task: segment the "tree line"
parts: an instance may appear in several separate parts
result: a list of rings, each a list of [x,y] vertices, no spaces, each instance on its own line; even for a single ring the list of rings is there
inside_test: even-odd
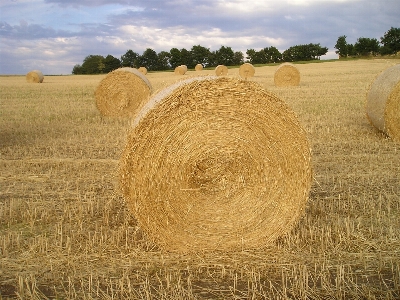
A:
[[[130,49],[118,59],[110,54],[105,57],[98,55],[89,55],[84,59],[82,65],[78,64],[73,67],[72,74],[96,74],[107,73],[121,67],[129,67],[138,68],[142,66],[146,67],[150,71],[171,70],[180,65],[185,65],[189,68],[194,68],[197,64],[201,64],[205,67],[215,67],[219,65],[232,66],[243,64],[245,60],[243,52],[235,51],[230,47],[222,46],[218,50],[214,51],[200,45],[195,45],[190,50],[184,49],[172,48],[169,52],[165,51],[157,52],[148,47],[141,55]],[[289,48],[282,53],[275,47],[267,47],[257,51],[249,48],[246,52],[246,60],[252,64],[262,64],[283,62],[304,61],[319,59],[328,52],[328,47],[321,47],[320,44],[309,44],[305,45],[297,45]]]
[[[72,74],[95,74],[108,73],[120,67],[130,67],[137,68],[144,66],[150,71],[173,70],[176,66],[185,65],[189,68],[194,68],[196,64],[201,64],[205,67],[215,67],[219,65],[231,66],[243,64],[245,60],[244,54],[239,51],[234,51],[231,47],[221,46],[219,50],[213,51],[200,45],[194,45],[190,50],[184,49],[172,48],[169,52],[165,51],[157,52],[148,47],[141,55],[130,49],[119,58],[109,54],[105,57],[101,55],[89,55],[84,59],[82,64],[78,64],[73,67]],[[400,51],[400,28],[391,27],[380,39],[380,43],[376,38],[368,38],[360,37],[354,45],[347,43],[345,35],[339,37],[336,43],[335,48],[339,58],[354,57],[359,57],[395,54]],[[262,64],[286,62],[305,61],[319,60],[321,56],[326,55],[329,49],[318,44],[311,44],[296,45],[289,48],[281,53],[277,48],[273,46],[264,48],[260,50],[251,49],[247,49],[246,54],[246,62],[253,64]]]
[[[358,38],[354,44],[349,44],[346,40],[347,36],[345,35],[339,37],[334,48],[338,49],[334,52],[339,55],[339,58],[356,57],[376,56],[381,55],[383,56],[388,55],[393,55],[397,54],[400,50],[400,28],[391,27],[384,35],[385,36],[381,37],[379,42],[377,38],[368,38],[362,37]]]

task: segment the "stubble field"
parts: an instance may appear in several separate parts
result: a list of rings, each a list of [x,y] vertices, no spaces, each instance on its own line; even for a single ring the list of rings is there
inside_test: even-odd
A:
[[[381,71],[400,62],[400,60],[371,60],[339,61],[296,65],[301,74],[300,87],[276,88],[272,79],[277,66],[256,67],[256,77],[251,78],[286,101],[296,113],[308,136],[313,154],[313,183],[305,215],[290,233],[280,239],[272,246],[249,251],[229,252],[216,251],[188,255],[162,252],[148,240],[132,216],[118,191],[117,169],[130,124],[128,119],[101,118],[94,104],[94,92],[103,76],[45,76],[43,84],[28,84],[23,76],[0,76],[0,299],[16,298],[23,299],[400,299],[400,146],[371,126],[365,115],[365,100],[368,86]],[[192,70],[182,76],[169,72],[148,73],[147,77],[156,90],[196,73]],[[238,68],[232,68],[227,76],[238,77]],[[214,74],[213,70],[203,70],[201,74]]]

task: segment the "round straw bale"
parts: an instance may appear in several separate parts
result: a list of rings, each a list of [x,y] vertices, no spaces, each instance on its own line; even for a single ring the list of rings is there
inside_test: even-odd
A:
[[[228,68],[224,65],[219,65],[215,68],[215,72],[217,76],[224,76],[228,74]]]
[[[174,71],[175,74],[178,75],[184,75],[186,73],[187,69],[188,68],[184,68],[187,66],[179,65],[181,66],[177,66]]]
[[[203,65],[201,64],[197,64],[195,67],[195,71],[202,71],[203,69]]]
[[[44,77],[41,71],[37,70],[32,70],[26,74],[26,79],[28,83],[42,83],[44,79]]]
[[[135,68],[124,67],[124,68],[117,69],[107,74],[105,78],[102,79],[95,91],[95,95],[96,105],[98,109],[103,116],[133,117],[148,99],[152,91],[152,86],[146,77]]]
[[[139,67],[138,70],[139,71],[143,74],[146,75],[147,73],[147,68],[142,66],[143,67]]]
[[[274,82],[275,86],[283,87],[286,86],[298,86],[300,82],[300,73],[299,71],[293,64],[289,63],[282,63],[276,70],[274,76]]]
[[[186,73],[188,69],[186,65],[181,65],[181,67],[185,70],[185,74]]]
[[[255,73],[255,69],[253,65],[249,63],[243,63],[239,68],[239,74],[241,77],[246,79],[247,78],[253,77]]]
[[[254,82],[227,77],[206,76],[189,78],[171,85],[152,96],[136,117],[120,161],[120,186],[129,208],[146,234],[165,251],[196,252],[207,250],[237,250],[264,247],[283,234],[288,232],[303,213],[308,197],[312,179],[311,170],[311,153],[306,135],[297,118],[286,103]]]
[[[400,64],[388,68],[379,74],[371,84],[368,91],[366,107],[367,117],[372,125],[385,133],[396,142],[400,142]]]

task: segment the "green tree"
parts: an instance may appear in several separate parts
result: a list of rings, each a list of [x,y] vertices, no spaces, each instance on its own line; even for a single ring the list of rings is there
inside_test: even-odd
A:
[[[104,60],[104,66],[105,66],[103,71],[106,73],[108,73],[112,71],[121,67],[121,61],[117,58],[111,55],[107,55],[105,59]]]
[[[321,47],[320,44],[305,44],[303,45],[299,45],[293,46],[283,52],[282,55],[283,60],[288,62],[295,61],[307,61],[320,59],[320,56],[324,55],[328,52],[328,48],[326,47]]]
[[[233,65],[234,57],[234,52],[231,47],[229,47],[221,46],[221,48],[215,52],[216,56],[216,63],[220,65],[231,66]]]
[[[138,60],[139,54],[135,52],[132,50],[127,50],[127,52],[123,55],[121,57],[121,65],[124,67],[134,67],[138,68]]]
[[[313,44],[311,43],[306,46],[308,46],[308,50],[310,54],[312,60],[319,60],[321,56],[326,55],[328,51],[328,48],[326,47],[320,47],[322,46],[318,43],[319,44]]]
[[[384,36],[380,38],[381,42],[379,42],[383,45],[380,52],[383,55],[391,54],[395,54],[400,51],[400,28],[396,28],[392,27],[384,34]]]
[[[272,47],[266,47],[262,49],[259,51],[257,51],[253,49],[249,49],[246,51],[247,57],[250,63],[255,64],[260,64],[275,63],[281,61],[282,57],[282,55],[276,47],[270,46]]]
[[[264,52],[266,56],[267,63],[276,63],[281,61],[282,59],[282,55],[278,49],[276,47],[272,46],[271,47],[267,48],[269,47],[264,48]]]
[[[257,59],[257,51],[254,49],[247,49],[246,52],[246,59],[247,59],[249,63],[254,64],[256,63]]]
[[[293,46],[287,49],[282,53],[282,57],[283,61],[287,62],[291,62],[296,61],[298,56],[297,52],[298,46]]]
[[[233,61],[233,65],[240,65],[244,63],[244,56],[242,52],[240,51],[236,51],[235,53],[234,51]]]
[[[182,64],[181,54],[180,50],[176,48],[172,48],[169,53],[170,53],[170,64],[172,69],[173,69],[178,66],[182,65],[183,63]]]
[[[216,51],[210,51],[210,53],[208,57],[209,65],[210,66],[217,66],[219,64],[217,60],[217,58]]]
[[[103,73],[105,68],[104,60],[100,60],[102,61],[99,61],[98,66],[99,73]]]
[[[347,44],[347,50],[348,56],[354,57],[358,55],[357,54],[355,50],[355,48],[353,44]]]
[[[362,56],[366,56],[373,55],[374,56],[379,53],[380,48],[378,39],[372,38],[368,38],[360,37],[354,45],[354,48],[357,54],[358,55]]]
[[[183,65],[185,65],[189,68],[194,68],[194,65],[191,53],[190,51],[184,48],[183,47],[180,51],[181,57],[181,64]]]
[[[268,47],[266,47],[257,52],[256,53],[255,59],[255,63],[261,64],[265,64],[268,63]]]
[[[344,35],[339,37],[334,47],[336,49],[338,49],[334,52],[339,55],[339,59],[341,58],[345,58],[347,57],[349,53],[348,52],[348,45],[346,39],[346,35]]]
[[[72,73],[73,74],[77,75],[80,74],[84,74],[83,71],[82,66],[80,64],[76,64],[73,68]]]
[[[194,65],[198,64],[202,64],[204,66],[209,66],[210,64],[209,58],[211,53],[209,49],[199,45],[195,45],[190,49],[192,60]]]
[[[140,65],[145,67],[150,71],[154,70],[158,70],[159,65],[158,58],[157,52],[150,48],[147,48],[139,58],[138,60]]]
[[[82,74],[98,74],[103,72],[105,66],[104,63],[104,57],[100,55],[88,55],[84,60],[82,64]]]
[[[171,68],[170,63],[170,53],[165,51],[160,51],[162,52],[158,53],[158,70],[167,70]]]

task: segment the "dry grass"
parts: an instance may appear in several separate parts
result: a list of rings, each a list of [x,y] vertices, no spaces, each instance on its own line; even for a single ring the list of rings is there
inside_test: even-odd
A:
[[[309,137],[313,153],[314,181],[305,216],[291,232],[272,246],[252,251],[225,252],[219,251],[207,252],[194,256],[160,252],[144,235],[116,190],[116,170],[126,139],[129,120],[107,119],[102,121],[94,104],[93,94],[98,82],[105,76],[47,76],[45,83],[38,85],[27,84],[24,76],[0,77],[0,165],[0,298],[41,299],[263,299],[399,299],[400,285],[400,146],[371,126],[365,115],[366,89],[379,72],[400,61],[396,59],[337,62],[297,65],[302,75],[300,86],[287,88],[275,87],[273,82],[274,66],[256,68],[256,75],[251,78],[284,99],[297,114]],[[171,71],[147,74],[154,89],[158,89],[178,80]],[[230,69],[230,76],[238,76],[238,69]],[[206,74],[215,74],[214,70],[202,70]]]

